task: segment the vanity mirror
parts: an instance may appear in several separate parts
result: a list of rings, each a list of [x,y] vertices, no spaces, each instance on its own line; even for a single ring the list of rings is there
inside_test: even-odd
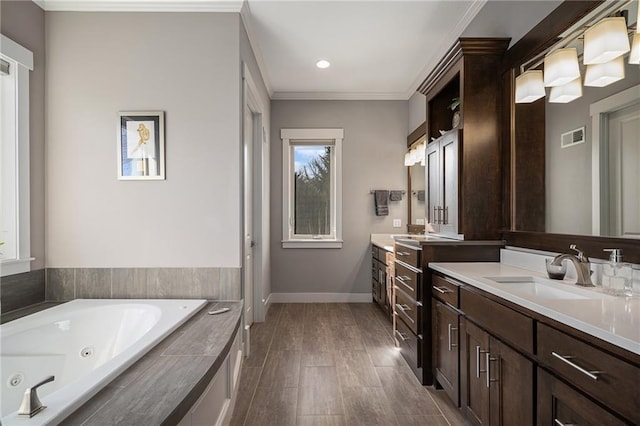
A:
[[[588,254],[593,257],[606,258],[600,250],[606,245],[624,246],[630,250],[636,262],[640,261],[640,66],[629,63],[629,52],[622,55],[624,78],[602,87],[593,87],[593,69],[584,65],[584,33],[606,18],[615,17],[624,22],[624,36],[628,36],[630,46],[636,34],[638,0],[623,2],[564,2],[507,52],[503,77],[504,97],[504,130],[505,196],[510,202],[505,207],[506,237],[510,244],[565,252],[569,241],[579,242],[590,248]],[[581,78],[574,94],[579,96],[567,103],[572,98],[558,96],[559,89],[568,89],[568,85],[543,89],[544,97],[524,103],[515,79],[526,72],[534,70],[550,79],[555,70],[545,60],[551,53],[575,49]]]
[[[425,188],[426,180],[425,176],[424,149],[421,148],[421,158],[413,158],[405,162],[408,170],[408,186],[407,190],[408,198],[408,233],[416,234],[420,234],[424,233],[425,227]],[[419,149],[416,147],[426,145],[426,122],[419,126],[407,137],[408,155],[410,157],[412,149]]]

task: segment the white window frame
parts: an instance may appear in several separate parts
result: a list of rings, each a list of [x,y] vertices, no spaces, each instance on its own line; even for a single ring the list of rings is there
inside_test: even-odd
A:
[[[342,144],[344,136],[344,129],[281,129],[282,148],[283,187],[282,248],[342,248]],[[331,188],[332,199],[331,204],[331,235],[323,236],[294,235],[294,169],[293,146],[305,144],[326,144],[335,147],[332,151]]]
[[[15,70],[15,116],[8,120],[2,120],[3,132],[15,133],[15,144],[10,151],[14,152],[15,158],[2,159],[3,178],[15,185],[15,203],[16,209],[15,228],[10,230],[15,239],[15,257],[0,260],[0,276],[6,276],[30,271],[31,267],[30,236],[30,175],[29,92],[29,71],[33,71],[33,53],[4,35],[0,35],[0,56],[10,64]]]

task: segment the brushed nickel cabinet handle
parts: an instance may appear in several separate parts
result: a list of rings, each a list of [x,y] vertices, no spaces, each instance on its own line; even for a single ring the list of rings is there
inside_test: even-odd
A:
[[[493,382],[497,382],[500,380],[496,379],[491,379],[491,374],[490,363],[494,361],[497,361],[497,358],[491,358],[489,351],[486,351],[485,355],[486,363],[486,387],[490,389],[490,383]]]
[[[406,335],[402,333],[397,330],[395,330],[395,332],[400,338],[403,342],[407,340],[408,340],[408,338],[404,336]]]
[[[488,351],[481,350],[480,346],[476,346],[476,376],[479,380],[481,372],[485,374],[486,370],[481,370],[480,357],[481,353],[487,353]]]
[[[395,277],[397,281],[408,289],[412,292],[415,292],[415,289],[407,284],[402,278],[403,277]]]
[[[439,286],[433,286],[432,288],[442,294],[453,293],[453,291],[447,288],[437,287]]]
[[[554,418],[554,424],[558,426],[579,426],[578,424],[572,423],[564,423],[559,420],[556,418]]]
[[[451,323],[448,323],[448,351],[452,351],[452,348],[458,346],[457,344],[453,344],[452,341],[452,331],[455,331],[459,329],[455,327],[453,327]]]
[[[411,321],[411,323],[415,323],[415,321],[405,312],[407,311],[411,311],[411,310],[408,305],[404,304],[403,305],[399,304],[394,305],[403,313],[405,317]]]
[[[569,360],[573,358],[573,356],[564,356],[559,354],[555,352],[551,352],[551,355],[558,359],[592,379],[596,381],[598,380],[598,374],[602,374],[602,371],[589,371]]]

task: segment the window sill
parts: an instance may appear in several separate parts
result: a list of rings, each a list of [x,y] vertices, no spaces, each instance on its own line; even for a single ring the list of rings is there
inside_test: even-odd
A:
[[[0,276],[2,277],[21,273],[30,272],[31,269],[30,264],[31,261],[35,260],[35,258],[31,258],[27,259],[12,259],[0,260]]]
[[[341,249],[343,244],[343,240],[329,240],[309,239],[301,240],[282,240],[282,248],[308,248],[315,249],[319,248],[324,249]]]

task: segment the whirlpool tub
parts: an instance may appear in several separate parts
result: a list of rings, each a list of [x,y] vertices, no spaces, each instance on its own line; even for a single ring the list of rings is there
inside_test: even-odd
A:
[[[28,426],[58,423],[74,411],[198,311],[205,305],[206,300],[100,300],[78,299],[13,321],[0,326],[0,355],[1,381],[0,386],[2,425],[18,424]],[[25,390],[48,376],[54,375],[56,380],[37,389],[42,402],[47,408],[30,419],[16,416]]]

